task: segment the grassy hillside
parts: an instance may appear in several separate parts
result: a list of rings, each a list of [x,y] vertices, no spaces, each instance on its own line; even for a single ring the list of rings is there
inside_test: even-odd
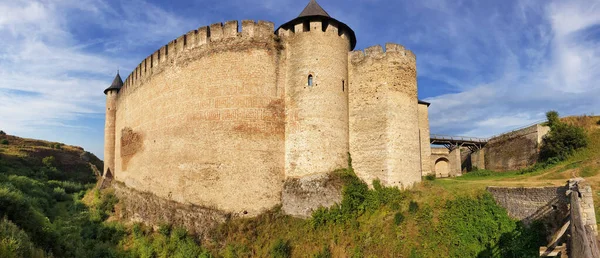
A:
[[[518,222],[509,218],[505,210],[497,206],[489,194],[485,193],[485,186],[536,186],[563,185],[567,179],[576,176],[587,177],[596,191],[600,190],[600,117],[570,117],[563,120],[584,127],[589,140],[588,148],[578,151],[566,160],[550,166],[502,173],[483,170],[467,174],[463,177],[425,181],[413,189],[404,191],[379,186],[375,181],[375,189],[369,189],[366,184],[355,177],[351,169],[333,172],[345,182],[343,202],[338,206],[317,211],[310,220],[305,220],[289,217],[276,208],[255,218],[230,220],[206,236],[192,237],[183,229],[165,224],[155,229],[139,224],[117,222],[110,218],[117,201],[108,189],[102,192],[91,190],[93,171],[84,169],[85,159],[82,150],[71,146],[55,147],[56,143],[29,140],[8,136],[9,144],[0,147],[0,218],[0,238],[10,239],[0,241],[0,257],[86,257],[436,257],[447,254],[451,257],[536,257],[539,246],[544,245],[544,227],[540,223],[526,229]],[[54,161],[44,160],[49,154],[56,157]],[[98,161],[92,156],[92,163]],[[25,249],[29,255],[22,255]]]
[[[78,147],[52,142],[20,138],[0,132],[0,257],[83,257],[106,250],[105,246],[116,245],[118,241],[111,242],[106,236],[114,236],[115,228],[106,226],[102,221],[108,217],[105,210],[89,208],[81,202],[81,197],[95,185],[102,162],[92,154]],[[110,195],[96,196],[94,203],[109,203],[111,199]]]

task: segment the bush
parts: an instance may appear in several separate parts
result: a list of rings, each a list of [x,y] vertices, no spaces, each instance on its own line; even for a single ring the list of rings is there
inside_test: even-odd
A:
[[[396,225],[400,225],[404,220],[405,217],[404,216],[401,212],[396,212],[396,214],[394,216],[394,222]]]
[[[429,174],[425,176],[425,180],[430,181],[434,181],[436,178],[435,174]]]
[[[7,145],[9,144],[9,141],[6,139],[4,139],[0,141],[0,144]]]
[[[289,241],[281,240],[283,239],[278,239],[273,245],[270,252],[272,257],[275,258],[286,258],[291,257],[291,249],[292,249]]]
[[[16,225],[10,221],[5,218],[0,220],[0,256],[9,258],[14,257],[32,257],[36,251],[33,244],[30,240],[28,235]]]
[[[539,157],[541,162],[550,162],[554,164],[566,159],[579,149],[587,146],[587,138],[583,128],[563,123],[558,117],[558,113],[555,111],[550,111],[546,113],[548,121],[546,124],[550,127],[550,131],[543,139]]]
[[[6,133],[2,130],[0,130],[0,135],[6,135]]]
[[[42,163],[47,167],[55,167],[55,165],[56,161],[54,156],[48,156],[42,159]]]
[[[171,225],[167,223],[162,223],[159,225],[158,232],[161,234],[165,236],[169,236],[171,229]]]
[[[409,212],[412,214],[416,213],[419,209],[419,207],[418,203],[414,201],[410,201],[409,206]]]
[[[355,221],[358,217],[366,212],[374,212],[378,210],[383,206],[387,206],[393,210],[399,210],[406,198],[408,193],[400,191],[397,187],[383,187],[378,179],[373,181],[373,188],[371,191],[365,182],[364,182],[355,175],[352,169],[344,169],[336,172],[344,184],[342,192],[342,200],[341,204],[337,204],[329,208],[320,208],[313,212],[311,223],[315,228],[329,223],[344,223],[348,221]]]

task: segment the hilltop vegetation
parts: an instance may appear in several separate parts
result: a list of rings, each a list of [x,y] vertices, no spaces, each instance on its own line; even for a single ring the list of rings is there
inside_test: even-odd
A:
[[[343,201],[338,205],[317,210],[311,219],[304,220],[284,215],[277,207],[254,218],[231,219],[206,236],[192,236],[181,228],[167,224],[154,228],[137,223],[114,221],[115,205],[118,201],[110,190],[94,190],[95,175],[89,163],[101,165],[95,157],[75,147],[8,136],[3,136],[9,144],[0,144],[0,218],[0,257],[336,257],[436,257],[446,253],[451,257],[538,257],[538,247],[545,244],[545,226],[537,222],[527,228],[509,217],[504,209],[496,205],[484,188],[489,185],[506,186],[532,186],[563,185],[571,176],[584,176],[591,182],[595,190],[599,190],[600,144],[599,117],[588,117],[563,118],[561,123],[580,126],[586,138],[587,147],[574,148],[567,156],[548,165],[510,172],[477,171],[458,178],[427,180],[411,190],[384,187],[374,181],[372,189],[356,177],[352,169],[335,171],[334,175],[344,182]]]

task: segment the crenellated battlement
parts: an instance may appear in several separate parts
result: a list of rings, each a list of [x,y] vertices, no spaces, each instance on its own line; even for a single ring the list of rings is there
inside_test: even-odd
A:
[[[282,38],[291,37],[297,34],[311,32],[336,34],[341,37],[345,39],[349,39],[350,37],[349,32],[343,28],[344,26],[334,21],[329,21],[314,20],[310,21],[306,21],[298,23],[293,26],[286,28],[282,27],[277,30],[276,34]]]
[[[182,53],[193,49],[210,47],[212,43],[222,42],[228,40],[254,41],[259,40],[270,40],[274,38],[274,26],[273,22],[246,20],[241,21],[241,32],[239,29],[239,24],[237,20],[221,23],[216,23],[209,26],[205,26],[189,32],[171,41],[143,60],[131,73],[125,80],[123,85],[122,92],[127,92],[127,89],[139,83],[150,76],[158,70],[163,69],[162,64],[167,62],[172,63],[175,57]]]
[[[414,53],[403,46],[399,44],[391,43],[387,43],[385,46],[385,52],[381,45],[370,46],[364,50],[359,50],[353,51],[349,53],[349,59],[352,64],[356,64],[370,60],[378,60],[386,58],[390,58],[394,60],[402,59],[408,62],[416,63],[416,57]]]

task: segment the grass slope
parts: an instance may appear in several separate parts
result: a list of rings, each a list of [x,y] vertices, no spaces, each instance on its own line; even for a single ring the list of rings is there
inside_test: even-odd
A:
[[[467,174],[463,177],[425,181],[412,189],[403,191],[393,188],[380,187],[376,182],[372,190],[355,177],[352,170],[342,170],[335,172],[345,183],[343,203],[332,208],[317,210],[312,219],[304,220],[286,216],[277,207],[254,218],[230,220],[210,234],[199,239],[188,235],[183,229],[164,225],[156,229],[137,224],[124,225],[107,219],[112,213],[116,200],[110,191],[100,192],[86,188],[77,173],[71,174],[67,182],[51,180],[52,168],[43,162],[43,152],[34,149],[55,150],[53,143],[41,142],[40,146],[32,144],[21,150],[18,144],[0,148],[0,203],[0,215],[6,217],[0,221],[0,238],[9,234],[10,243],[0,242],[0,257],[18,257],[15,250],[29,250],[32,257],[44,257],[51,253],[56,257],[437,257],[441,255],[452,257],[537,257],[538,247],[543,244],[543,225],[535,224],[530,228],[524,228],[517,222],[508,217],[505,210],[497,206],[485,190],[485,186],[536,186],[563,185],[567,179],[576,176],[585,176],[597,192],[600,188],[600,142],[599,117],[564,118],[565,121],[585,127],[590,145],[568,159],[553,166],[530,171],[516,171],[501,173],[482,171]],[[6,208],[16,203],[30,210],[25,223],[20,220]],[[50,242],[37,237],[39,232],[51,234]],[[15,243],[20,243],[21,249],[15,249]],[[59,168],[59,175],[66,176]],[[40,223],[30,225],[28,221]]]

